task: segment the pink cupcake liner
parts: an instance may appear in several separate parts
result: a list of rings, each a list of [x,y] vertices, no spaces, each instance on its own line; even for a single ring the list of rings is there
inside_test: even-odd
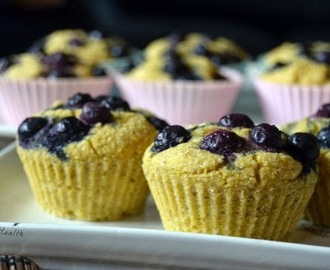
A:
[[[113,79],[109,77],[97,78],[71,79],[65,79],[49,80],[45,79],[23,80],[12,80],[4,78],[0,78],[0,117],[4,124],[12,126],[18,126],[25,118],[41,111],[52,105],[56,100],[65,100],[77,93],[88,93],[93,96],[109,94],[113,83]]]
[[[277,84],[263,81],[259,79],[255,79],[254,84],[259,100],[265,121],[272,124],[279,125],[294,121],[300,120],[315,113],[320,106],[325,103],[330,102],[330,85],[318,86],[311,86],[291,85]]]
[[[130,79],[122,75],[114,74],[114,78],[122,97],[133,107],[137,107],[151,111],[160,118],[164,119],[170,124],[188,125],[211,121],[216,121],[231,110],[236,100],[242,84],[242,77],[240,73],[234,70],[226,69],[221,71],[229,80],[224,81],[202,82],[183,81],[159,82],[143,82]]]

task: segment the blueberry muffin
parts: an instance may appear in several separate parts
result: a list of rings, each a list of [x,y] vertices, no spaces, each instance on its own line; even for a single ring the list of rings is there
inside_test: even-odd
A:
[[[330,226],[330,219],[329,215],[330,207],[330,178],[329,180],[330,171],[330,104],[326,103],[319,107],[319,109],[313,114],[299,121],[292,122],[282,127],[284,131],[290,134],[296,132],[307,132],[316,136],[320,145],[320,155],[317,161],[319,169],[319,178],[315,188],[315,190],[307,206],[305,214],[306,214],[306,218],[315,224],[319,225]]]
[[[69,219],[98,221],[105,220],[117,220],[129,216],[141,214],[149,191],[141,166],[143,154],[146,148],[155,138],[157,130],[168,124],[147,112],[132,110],[127,102],[118,97],[102,96],[94,98],[87,94],[78,93],[69,99],[66,103],[60,102],[38,114],[27,118],[19,125],[17,151],[26,173],[37,204],[45,211],[52,215]]]
[[[243,114],[230,114],[223,117],[217,122],[198,125],[187,128],[177,125],[168,126],[158,133],[156,140],[148,147],[143,158],[143,169],[160,215],[165,230],[214,234],[276,240],[287,240],[301,217],[314,189],[317,178],[316,158],[319,154],[319,147],[316,137],[307,133],[298,133],[288,136],[273,125],[263,123],[255,125],[249,117]]]

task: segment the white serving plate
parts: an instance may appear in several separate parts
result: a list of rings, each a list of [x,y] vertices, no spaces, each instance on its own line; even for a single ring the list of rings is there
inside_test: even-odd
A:
[[[307,269],[330,269],[330,230],[314,227],[305,222],[301,222],[289,243],[281,242],[200,234],[169,232],[163,230],[157,210],[151,198],[148,201],[144,215],[117,222],[85,222],[65,220],[48,215],[38,208],[34,201],[26,178],[15,150],[15,144],[11,144],[0,152],[0,181],[1,185],[0,194],[0,255],[28,256],[43,269]]]

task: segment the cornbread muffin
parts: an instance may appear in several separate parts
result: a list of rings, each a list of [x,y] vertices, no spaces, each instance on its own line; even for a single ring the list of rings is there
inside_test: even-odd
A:
[[[267,52],[261,57],[266,69],[271,69],[283,66],[289,64],[294,61],[302,57],[304,58],[308,58],[320,63],[325,63],[329,64],[330,56],[330,43],[323,41],[314,41],[307,44],[301,43],[295,43],[286,41],[271,50]]]
[[[128,216],[141,214],[149,191],[141,166],[143,154],[146,148],[156,137],[157,129],[162,129],[167,123],[146,112],[132,110],[127,102],[117,97],[101,96],[94,98],[87,94],[78,93],[69,99],[66,103],[58,102],[52,107],[34,116],[25,119],[18,128],[18,140],[17,151],[26,173],[37,204],[48,213],[62,218],[97,221],[106,220],[117,220]]]
[[[265,121],[278,125],[282,125],[293,121],[297,121],[310,115],[316,111],[318,106],[326,102],[330,102],[330,81],[329,77],[330,53],[330,43],[319,41],[315,41],[307,46],[303,44],[293,44],[287,43],[274,50],[273,54],[266,55],[265,59],[269,56],[272,60],[273,66],[267,66],[255,75],[253,80],[262,110]]]
[[[264,123],[256,125],[248,116],[241,114],[228,114],[215,123],[207,123],[187,128],[177,125],[168,126],[158,133],[156,140],[147,149],[143,158],[143,169],[160,215],[165,230],[215,234],[276,240],[287,240],[301,217],[314,189],[317,178],[317,169],[315,163],[319,153],[319,147],[315,136],[307,133],[298,133],[288,136],[278,130],[275,126]]]
[[[101,33],[97,31],[88,33],[78,29],[64,29],[53,32],[32,44],[25,53],[8,56],[0,60],[0,99],[1,117],[6,125],[16,126],[20,123],[27,117],[40,111],[52,105],[55,100],[66,100],[71,96],[78,92],[87,93],[94,96],[101,95],[106,95],[111,92],[114,80],[107,74],[102,62],[120,58],[128,55],[132,47],[124,40],[118,37],[113,36],[109,37],[103,37]]]
[[[199,55],[189,55],[180,53],[177,49],[180,43],[177,41],[173,40],[170,47],[165,49],[162,55],[153,57],[145,57],[136,62],[135,65],[130,65],[119,70],[112,70],[112,74],[114,78],[122,97],[135,107],[140,107],[145,108],[172,124],[188,125],[208,121],[215,121],[220,113],[224,114],[230,111],[235,103],[243,81],[242,75],[238,71],[228,68],[219,69],[210,59]]]
[[[315,190],[306,208],[306,218],[312,222],[318,225],[330,226],[330,219],[329,215],[330,209],[330,153],[330,104],[326,103],[321,106],[315,113],[303,119],[288,124],[282,127],[284,131],[290,134],[297,132],[307,132],[316,136],[320,145],[320,155],[317,161],[319,169],[319,178],[315,188]]]

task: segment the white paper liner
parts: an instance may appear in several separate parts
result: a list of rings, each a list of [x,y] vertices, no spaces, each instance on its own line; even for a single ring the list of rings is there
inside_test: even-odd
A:
[[[128,101],[132,107],[138,107],[149,110],[159,117],[165,119],[170,124],[175,124],[184,125],[195,124],[208,121],[217,121],[222,116],[230,112],[237,98],[242,82],[242,77],[240,73],[234,70],[229,69],[225,69],[221,72],[230,79],[229,80],[208,82],[192,81],[152,82],[142,82],[130,79],[124,76],[118,74],[114,74],[114,78],[117,85],[123,98]]]
[[[54,101],[59,100],[65,101],[70,97],[79,92],[84,93],[88,93],[93,96],[109,94],[114,80],[108,76],[103,78],[66,79],[46,80],[48,79],[20,80],[12,80],[4,78],[0,78],[0,112],[3,123],[16,126],[20,123],[27,117],[45,109],[53,104]]]
[[[255,79],[254,83],[259,99],[260,104],[266,121],[271,124],[280,125],[290,122],[299,120],[310,115],[314,114],[321,105],[330,101],[330,86],[311,86],[291,85],[277,84],[263,81],[259,79]]]

